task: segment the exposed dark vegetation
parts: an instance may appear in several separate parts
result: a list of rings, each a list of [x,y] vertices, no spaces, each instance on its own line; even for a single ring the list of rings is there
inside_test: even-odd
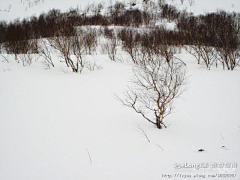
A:
[[[216,67],[219,61],[223,65],[223,69],[227,68],[228,70],[232,70],[238,65],[240,54],[239,50],[240,46],[240,37],[239,39],[240,31],[240,18],[239,14],[232,13],[228,13],[224,11],[220,11],[216,13],[210,13],[205,15],[195,16],[188,16],[182,15],[177,23],[177,27],[178,31],[186,41],[185,45],[190,45],[186,48],[190,53],[196,57],[199,65],[202,59],[208,69],[215,63]]]
[[[239,63],[239,46],[240,42],[239,38],[240,30],[240,15],[235,13],[228,13],[224,11],[220,11],[215,13],[209,13],[204,15],[194,16],[183,11],[179,11],[176,7],[167,4],[160,0],[158,4],[152,7],[159,10],[150,10],[127,9],[125,4],[118,2],[108,8],[108,13],[103,15],[100,11],[104,8],[101,4],[97,5],[91,5],[81,12],[77,9],[71,9],[69,12],[63,13],[59,10],[54,9],[35,18],[35,16],[21,20],[18,19],[8,23],[4,22],[0,22],[0,52],[10,54],[15,54],[16,61],[18,61],[18,54],[30,54],[37,53],[45,54],[39,46],[38,40],[44,38],[79,36],[76,27],[89,26],[97,25],[106,27],[111,25],[118,26],[129,27],[117,32],[114,36],[104,32],[106,38],[110,40],[105,47],[108,52],[110,59],[115,60],[116,48],[118,40],[121,40],[123,47],[129,54],[134,63],[136,62],[140,51],[145,51],[150,48],[155,51],[162,47],[161,44],[165,44],[176,47],[185,48],[191,54],[196,57],[198,64],[203,63],[209,69],[214,65],[222,64],[223,69],[233,70]],[[91,49],[96,46],[96,41],[92,42],[92,36],[98,35],[93,33],[90,35],[88,32],[88,37],[83,38],[85,48],[87,48],[86,52],[91,53]],[[168,30],[165,28],[156,26],[156,21],[161,21],[166,20],[169,22],[175,22],[177,27],[173,30]],[[145,31],[140,31],[133,28],[145,27]],[[146,4],[150,2],[145,1]]]
[[[208,13],[204,15],[194,16],[184,11],[180,11],[175,7],[167,4],[160,0],[158,4],[150,7],[158,11],[150,10],[127,9],[125,4],[118,2],[108,8],[108,13],[103,15],[100,11],[104,8],[101,4],[97,5],[91,5],[81,12],[77,9],[71,9],[69,12],[63,13],[59,10],[54,9],[35,18],[35,16],[21,20],[18,19],[8,23],[4,22],[0,22],[0,53],[15,54],[16,61],[19,61],[18,54],[39,54],[47,58],[46,54],[40,46],[39,39],[65,39],[64,43],[69,43],[69,54],[76,52],[76,43],[72,39],[77,39],[81,36],[81,48],[85,48],[84,53],[92,53],[97,44],[96,39],[97,33],[92,31],[84,31],[80,34],[77,27],[92,26],[96,25],[106,27],[111,25],[125,27],[117,32],[107,32],[107,28],[104,29],[104,36],[110,41],[105,44],[105,48],[109,55],[110,59],[115,60],[117,44],[120,41],[124,50],[129,54],[134,63],[137,63],[137,59],[140,53],[138,52],[145,52],[150,50],[155,52],[162,48],[161,53],[164,52],[163,45],[167,45],[176,48],[184,48],[191,54],[196,57],[198,64],[203,63],[208,70],[214,65],[222,64],[223,69],[233,70],[239,63],[239,46],[240,42],[239,38],[240,30],[240,15],[235,13],[228,13],[224,11],[219,11],[215,13]],[[163,20],[176,23],[176,27],[173,31],[165,28],[156,26],[156,22]],[[65,60],[70,58],[68,57],[64,57]],[[134,28],[144,27],[139,29]],[[145,1],[146,4],[150,2]],[[49,63],[54,66],[52,62]]]

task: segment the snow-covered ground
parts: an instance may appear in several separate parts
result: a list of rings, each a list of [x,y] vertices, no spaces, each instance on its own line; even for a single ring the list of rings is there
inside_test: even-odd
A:
[[[78,9],[83,10],[88,6],[92,4],[97,4],[101,3],[106,9],[110,4],[114,4],[117,0],[76,0],[17,0],[0,0],[0,20],[10,21],[18,18],[22,19],[23,18],[29,17],[33,15],[37,16],[44,12],[45,13],[54,8],[59,9],[63,11],[67,11],[71,8],[80,8]],[[183,5],[180,0],[165,0],[167,3],[178,7],[178,9],[184,10],[184,9],[195,14],[202,14],[208,12],[214,12],[218,10],[216,9],[221,9],[232,12],[232,11],[236,12],[240,12],[240,0],[183,0]],[[130,7],[129,2],[136,2],[136,8],[143,9],[143,0],[122,0],[126,5]],[[152,0],[150,1],[157,5],[158,0]],[[190,2],[193,4],[190,6]]]
[[[55,58],[56,67],[49,70],[44,70],[41,62],[34,62],[29,68],[15,62],[13,56],[10,63],[0,62],[0,152],[0,179],[5,180],[17,179],[24,180],[61,179],[65,180],[74,179],[130,179],[167,179],[164,175],[192,175],[192,180],[194,175],[224,174],[229,173],[237,176],[229,179],[238,179],[239,168],[210,168],[211,163],[235,163],[240,164],[240,117],[239,113],[240,101],[240,68],[233,71],[224,71],[220,68],[209,71],[198,65],[192,57],[183,53],[182,58],[187,64],[187,72],[188,80],[187,91],[175,103],[175,113],[168,116],[164,122],[170,127],[160,130],[149,123],[131,109],[124,106],[115,98],[115,94],[120,95],[126,88],[132,75],[131,64],[110,61],[106,55],[97,55],[93,56],[103,68],[92,72],[86,71],[81,74],[73,73]],[[179,169],[174,166],[183,163],[208,163],[208,167],[197,169],[183,168]],[[146,139],[141,129],[147,134],[150,144]],[[204,152],[198,152],[201,148]],[[178,177],[174,179],[185,179]]]
[[[110,61],[107,55],[100,54],[87,57],[96,60],[102,69],[91,71],[85,71],[81,74],[72,73],[64,64],[59,62],[59,57],[55,55],[54,62],[56,67],[46,71],[40,61],[35,62],[30,66],[25,67],[15,62],[14,56],[5,55],[11,63],[6,63],[0,55],[0,180],[122,180],[195,179],[240,179],[239,171],[240,161],[240,115],[239,111],[240,103],[240,68],[230,71],[213,68],[209,71],[197,64],[193,57],[184,52],[179,55],[186,64],[188,80],[187,89],[181,97],[175,101],[175,112],[164,119],[169,128],[159,130],[131,109],[124,106],[116,99],[115,94],[120,96],[130,83],[132,75],[132,66],[130,62],[123,63]],[[46,0],[40,5],[31,8],[31,12],[40,13],[53,7],[66,9],[77,4],[86,3],[86,1],[55,1]],[[1,8],[5,9],[4,5],[12,4],[11,13],[0,12],[0,19],[11,20],[17,17],[26,17],[25,11],[13,11],[21,7],[16,6],[20,2],[0,0]],[[214,0],[205,2],[208,8],[226,7],[230,4],[236,4],[228,9],[234,8],[239,10],[239,1],[228,0],[218,6],[214,5],[210,7],[209,2],[222,2]],[[128,59],[124,52],[118,51],[119,58]],[[149,138],[150,142],[144,137],[143,130]],[[200,168],[189,168],[198,164]],[[219,177],[226,174],[233,177]],[[195,6],[201,0],[195,0]],[[196,7],[204,12],[204,8]],[[29,8],[26,12],[30,17]],[[198,152],[201,148],[204,152]]]

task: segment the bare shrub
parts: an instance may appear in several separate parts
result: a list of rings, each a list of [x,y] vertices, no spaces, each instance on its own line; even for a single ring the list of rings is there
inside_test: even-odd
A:
[[[110,40],[103,45],[105,50],[107,51],[108,56],[112,61],[116,61],[117,46],[117,42],[116,39],[112,39]]]
[[[87,31],[83,31],[84,35],[84,41],[83,39],[84,43],[85,53],[91,55],[96,51],[97,43],[97,33],[95,29],[90,27],[89,27],[85,30]]]
[[[3,48],[6,50],[7,54],[14,54],[15,58],[15,61],[19,63],[18,54],[20,53],[19,48],[19,41],[9,41],[4,43],[3,44]]]
[[[51,38],[50,37],[51,44],[60,54],[63,59],[64,59],[67,66],[71,68],[73,72],[79,72],[81,73],[85,66],[87,68],[85,60],[83,59],[83,55],[86,54],[91,54],[94,50],[95,47],[96,49],[97,39],[97,35],[96,31],[90,28],[87,28],[87,32],[80,28],[81,29],[73,30],[71,26],[69,30],[69,28],[68,24],[64,24],[59,25],[57,29],[55,31],[55,36]]]
[[[183,34],[186,37],[188,46],[189,48],[185,49],[196,58],[199,65],[202,59],[205,65],[209,69],[214,62],[217,66],[218,61],[221,63],[224,69],[232,70],[238,65],[240,56],[239,47],[240,42],[239,35],[240,30],[239,25],[240,20],[237,14],[233,13],[227,13],[224,11],[220,11],[216,13],[210,13],[205,15],[185,17],[182,16],[179,20],[177,25],[179,32]]]
[[[98,64],[96,59],[94,59],[86,61],[85,66],[85,67],[91,71],[94,71],[95,69],[99,70],[102,69],[102,66]]]
[[[179,41],[180,41],[178,35],[173,33],[173,32],[168,30],[164,27],[161,27],[155,30],[151,30],[150,32],[146,31],[141,34],[140,43],[140,51],[143,57],[142,59],[146,59],[144,58],[146,55],[149,56],[153,54],[160,56],[163,56],[168,63],[174,59],[179,61],[184,64],[185,64],[182,60],[176,57],[176,55],[181,49],[182,48]]]
[[[109,29],[106,25],[106,27],[104,27],[103,33],[105,38],[110,39],[112,39],[114,37],[114,33],[113,29]]]
[[[193,45],[185,46],[185,48],[189,54],[193,55],[197,60],[198,64],[201,64],[201,59],[203,62],[205,67],[209,70],[211,69],[211,67],[214,63],[215,62],[217,67],[216,56],[216,51],[214,46],[209,46],[201,44],[195,44],[197,45]]]
[[[183,33],[187,40],[187,46],[185,46],[185,50],[190,54],[194,56],[197,61],[198,64],[201,64],[201,61],[203,61],[205,67],[210,70],[211,67],[214,62],[216,62],[216,58],[215,53],[216,53],[215,46],[215,42],[213,38],[214,36],[211,32],[211,31],[206,24],[207,18],[203,16],[195,17],[188,17],[184,16],[186,17],[181,17],[181,18],[178,23],[178,27],[180,32]],[[211,25],[208,26],[211,27]]]
[[[42,39],[40,43],[39,50],[39,56],[43,57],[44,61],[43,60],[43,64],[46,68],[50,69],[51,66],[54,67],[54,64],[52,60],[52,56],[51,45],[48,39]]]
[[[85,41],[84,33],[82,29],[79,29],[76,33],[74,37],[71,38],[73,38],[72,47],[73,55],[75,56],[76,62],[76,66],[78,67],[75,67],[79,70],[80,74],[84,68],[86,64],[85,59],[84,61],[83,54],[84,54],[86,50]]]
[[[188,0],[190,6],[192,6],[195,2],[195,0]]]
[[[239,64],[240,60],[240,35],[239,37],[240,31],[240,16],[234,13],[227,13],[224,11],[220,11],[215,15],[216,25],[215,29],[216,45],[216,51],[218,55],[218,59],[222,64],[224,70],[226,66],[228,70],[234,70],[235,67]]]
[[[126,99],[117,98],[122,102],[123,105],[133,108],[135,112],[142,115],[142,117],[160,129],[164,126],[166,128],[164,121],[165,117],[172,113],[173,107],[173,103],[174,99],[180,96],[183,92],[182,87],[185,83],[186,78],[185,73],[182,69],[182,63],[176,63],[173,61],[167,63],[165,57],[160,56],[156,56],[152,54],[147,56],[145,60],[141,60],[145,63],[139,63],[133,68],[134,78],[132,82],[133,86],[128,88],[124,94]]]
[[[65,61],[66,65],[71,68],[73,72],[78,72],[79,69],[78,68],[77,63],[72,60],[71,57],[71,53],[73,38],[74,32],[72,32],[70,28],[69,30],[67,24],[62,24],[55,28],[55,36],[49,39],[53,48],[59,52],[61,56]]]
[[[169,5],[170,4],[165,4],[161,6],[161,16],[162,18],[166,18],[168,21],[172,21],[178,18],[180,14],[180,13],[175,6]]]
[[[204,63],[206,68],[210,70],[210,69],[214,62],[215,62],[215,63],[217,67],[216,56],[215,57],[216,52],[215,47],[211,46],[201,46],[200,50],[199,48],[200,55]]]
[[[137,63],[137,58],[139,54],[139,44],[140,36],[136,30],[131,29],[127,28],[129,29],[123,29],[123,30],[119,32],[119,37],[122,41],[123,49],[129,54],[131,58],[134,63]]]
[[[226,47],[224,48],[219,47],[217,48],[217,52],[218,56],[217,57],[218,61],[222,63],[223,67],[224,70],[226,66],[228,70],[234,70],[234,68],[238,66],[240,62],[240,51],[238,47],[237,49],[233,48]]]
[[[9,63],[8,55],[6,55],[6,56],[1,54],[1,57],[5,60],[1,61],[3,62],[7,61],[5,62]]]
[[[33,56],[32,54],[28,53],[26,54],[19,54],[19,58],[23,64],[23,66],[30,65],[32,64]]]

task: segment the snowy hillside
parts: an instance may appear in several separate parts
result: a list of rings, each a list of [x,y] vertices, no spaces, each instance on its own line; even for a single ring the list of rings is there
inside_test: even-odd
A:
[[[121,95],[122,91],[128,86],[131,75],[131,64],[111,62],[106,55],[94,56],[104,69],[80,74],[74,74],[62,64],[57,64],[58,68],[44,70],[41,63],[35,63],[30,67],[23,67],[12,59],[10,64],[1,61],[0,82],[0,131],[1,135],[0,142],[1,147],[0,152],[0,179],[4,180],[15,179],[21,180],[62,179],[110,179],[139,179],[143,180],[150,179],[165,179],[165,175],[173,176],[177,174],[194,176],[203,175],[230,174],[236,177],[227,179],[239,179],[239,168],[210,168],[211,163],[240,163],[239,153],[240,149],[240,119],[238,111],[240,104],[240,68],[232,72],[214,68],[210,71],[198,66],[193,58],[183,53],[182,57],[187,64],[188,89],[176,103],[175,113],[169,116],[166,120],[168,128],[160,130],[156,128],[130,109],[121,105],[115,98],[115,94]],[[179,169],[174,166],[184,163],[208,163],[208,167],[198,169],[194,168],[185,168]],[[150,141],[145,137],[143,131],[145,132]],[[55,63],[59,62],[56,56]]]
[[[63,0],[0,0],[0,20],[4,20],[8,21],[13,20],[17,18],[24,18],[29,17],[34,15],[37,16],[43,12],[47,12],[51,9],[56,8],[54,9],[59,9],[63,11],[67,11],[71,8],[77,8],[84,10],[88,6],[92,4],[97,4],[101,3],[105,8],[111,4],[110,1],[104,0],[106,1],[98,0],[90,0],[86,1],[82,0],[73,0],[69,1]],[[187,9],[187,11],[192,12],[196,14],[202,14],[208,12],[214,12],[218,9],[222,9],[228,11],[240,12],[240,1],[236,0],[183,0],[183,3],[181,3],[181,0],[165,0],[168,4],[176,6],[182,10]],[[130,7],[131,2],[135,2],[136,4],[135,8],[143,9],[145,3],[141,0],[135,0],[131,1],[127,0],[128,1],[123,1],[126,5]],[[151,5],[157,4],[159,2],[156,0],[151,0],[152,4]],[[117,1],[111,0],[112,4],[113,4]]]
[[[172,179],[181,180],[185,179],[194,180],[210,179],[217,180],[240,180],[240,173],[240,115],[239,111],[240,103],[240,66],[236,66],[233,71],[223,69],[220,62],[217,68],[213,64],[210,71],[206,68],[203,61],[198,65],[195,58],[183,48],[175,53],[178,58],[185,63],[184,68],[187,78],[184,93],[178,98],[174,100],[174,112],[164,119],[167,128],[159,129],[133,110],[123,105],[116,96],[123,98],[123,93],[132,83],[134,66],[128,53],[122,47],[124,43],[117,42],[116,61],[111,60],[104,45],[109,40],[103,36],[106,29],[97,26],[93,26],[100,32],[96,40],[98,45],[91,55],[86,53],[82,57],[92,63],[80,73],[73,73],[71,67],[67,67],[60,53],[48,45],[44,48],[50,49],[54,66],[46,65],[45,59],[37,54],[28,54],[32,65],[24,64],[20,61],[27,57],[19,53],[17,61],[15,54],[0,53],[0,180],[147,180]],[[66,12],[70,7],[83,9],[94,1],[73,0],[69,1],[61,0],[35,0],[0,0],[0,20],[11,20],[39,14],[53,8],[58,8]],[[221,9],[240,12],[240,2],[235,0],[197,0],[190,6],[189,1],[171,0],[167,3],[176,5],[180,9],[186,9],[197,14]],[[144,8],[143,3],[137,0],[135,8]],[[104,2],[104,7],[108,6],[109,2]],[[94,3],[103,3],[99,0]],[[86,32],[91,30],[88,26]],[[114,30],[114,25],[109,28]]]

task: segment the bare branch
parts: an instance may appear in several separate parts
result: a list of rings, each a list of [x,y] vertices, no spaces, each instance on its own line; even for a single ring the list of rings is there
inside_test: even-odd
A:
[[[146,138],[149,143],[150,143],[150,141],[146,133],[138,123],[138,128],[140,133]]]
[[[88,152],[89,159],[92,166],[92,159],[90,153],[88,149],[85,150]]]

